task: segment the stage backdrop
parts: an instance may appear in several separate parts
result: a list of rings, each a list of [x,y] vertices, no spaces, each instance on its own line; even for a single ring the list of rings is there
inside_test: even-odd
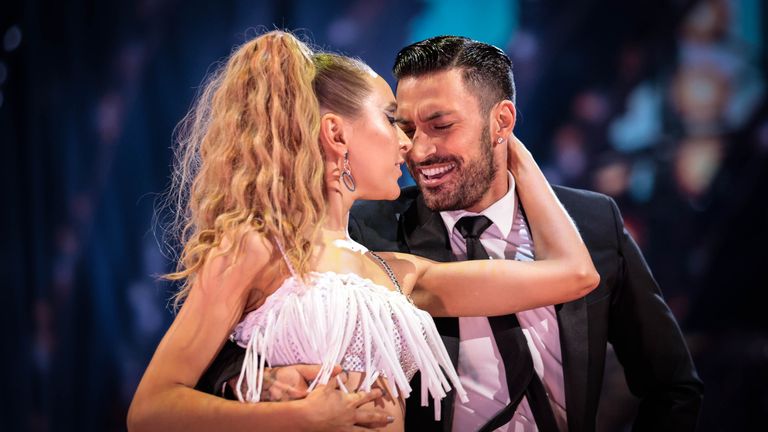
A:
[[[460,34],[498,45],[509,53],[515,64],[519,115],[516,133],[534,153],[553,183],[598,190],[615,198],[684,329],[707,389],[701,430],[747,430],[747,424],[761,424],[768,409],[768,339],[764,314],[768,233],[768,123],[766,97],[767,7],[758,0],[402,1],[202,1],[198,0],[58,1],[10,1],[0,7],[0,137],[5,158],[0,176],[9,199],[4,207],[0,317],[3,339],[2,431],[123,431],[127,406],[156,345],[173,317],[167,302],[174,287],[156,278],[173,267],[152,217],[156,198],[167,187],[174,127],[184,115],[205,76],[238,45],[268,29],[285,28],[298,31],[317,46],[362,58],[394,85],[390,69],[399,47],[438,34]],[[600,429],[624,430],[637,404],[626,390],[618,364],[609,362]]]

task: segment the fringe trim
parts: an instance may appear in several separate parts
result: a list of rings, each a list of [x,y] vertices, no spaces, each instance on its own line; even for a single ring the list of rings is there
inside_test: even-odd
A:
[[[340,364],[353,337],[356,323],[360,321],[364,347],[364,369],[365,377],[360,387],[368,392],[382,371],[391,383],[390,387],[394,396],[409,397],[412,390],[401,364],[393,337],[398,321],[405,349],[409,349],[421,374],[421,406],[428,406],[428,394],[435,399],[435,419],[440,420],[440,402],[451,389],[450,382],[455,386],[459,399],[465,403],[468,399],[430,315],[411,304],[402,294],[389,290],[355,274],[340,274],[332,272],[310,272],[311,282],[309,287],[291,277],[256,310],[249,313],[235,329],[232,338],[247,350],[236,388],[237,397],[242,402],[259,402],[265,366],[298,364],[321,364],[320,374],[309,385],[310,391],[320,384],[327,384],[334,365]],[[241,390],[243,382],[247,385],[245,395]]]

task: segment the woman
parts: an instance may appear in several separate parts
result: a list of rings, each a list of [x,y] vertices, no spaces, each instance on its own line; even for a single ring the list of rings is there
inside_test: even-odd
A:
[[[410,392],[408,380],[417,367],[428,390],[433,398],[442,398],[452,382],[461,398],[464,394],[430,317],[407,300],[411,298],[429,313],[460,316],[497,315],[567,301],[583,296],[596,286],[598,277],[582,241],[527,151],[518,142],[509,142],[509,166],[515,177],[532,227],[547,226],[547,232],[533,231],[540,261],[531,263],[497,260],[440,264],[408,254],[374,254],[347,238],[348,211],[356,199],[395,199],[400,192],[396,180],[410,143],[394,122],[396,102],[388,84],[361,62],[334,55],[316,55],[290,34],[272,31],[241,46],[207,87],[190,119],[191,131],[182,142],[176,185],[186,227],[179,271],[170,277],[186,281],[175,300],[184,304],[161,342],[137,390],[127,419],[131,429],[184,429],[315,428],[330,409],[342,426],[357,422],[353,408],[370,406],[383,389],[387,396],[379,404],[389,416],[387,430],[403,430],[403,400]],[[246,384],[241,400],[258,401],[264,364],[318,363],[324,366],[313,386],[319,386],[307,399],[283,403],[238,404],[193,391],[193,386],[229,335],[248,350],[240,380]],[[350,370],[344,389],[367,391],[343,396],[333,392],[332,365],[340,363]],[[200,414],[178,418],[173,408],[195,406]],[[463,296],[467,284],[476,285],[483,296]],[[368,411],[368,424],[381,425],[380,412]],[[508,145],[503,138],[493,145]],[[495,108],[492,116],[505,115]]]

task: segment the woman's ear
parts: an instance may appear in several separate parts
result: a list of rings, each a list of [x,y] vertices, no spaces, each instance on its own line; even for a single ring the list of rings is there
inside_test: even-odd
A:
[[[513,103],[509,100],[504,100],[496,105],[492,111],[492,140],[495,142],[499,136],[505,140],[512,134],[516,120],[516,109]]]
[[[319,138],[328,159],[343,158],[344,154],[348,151],[347,142],[345,135],[345,128],[344,119],[339,115],[331,113],[326,113],[321,116]]]

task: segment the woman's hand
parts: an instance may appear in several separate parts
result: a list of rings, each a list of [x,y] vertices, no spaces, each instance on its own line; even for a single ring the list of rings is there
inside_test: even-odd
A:
[[[532,158],[532,156],[523,143],[513,135],[510,135],[506,141],[507,143],[507,165],[510,172],[515,175],[520,168],[525,158]]]

